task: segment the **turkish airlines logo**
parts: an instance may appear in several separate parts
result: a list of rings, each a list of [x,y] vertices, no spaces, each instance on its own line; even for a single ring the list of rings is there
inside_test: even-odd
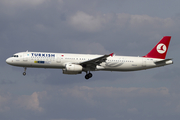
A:
[[[158,53],[162,54],[166,52],[167,48],[166,45],[163,44],[159,44],[157,47],[157,49]]]

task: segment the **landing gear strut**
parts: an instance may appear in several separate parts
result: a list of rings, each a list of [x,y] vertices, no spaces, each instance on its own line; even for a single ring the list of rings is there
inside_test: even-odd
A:
[[[93,76],[92,73],[88,72],[90,73],[86,73],[85,78],[86,79],[88,79],[92,77]]]
[[[25,77],[26,73],[26,69],[28,68],[24,67],[24,71],[23,74]]]

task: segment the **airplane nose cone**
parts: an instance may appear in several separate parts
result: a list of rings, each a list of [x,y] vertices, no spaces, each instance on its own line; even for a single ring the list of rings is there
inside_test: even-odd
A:
[[[7,60],[6,58],[6,63],[9,64],[13,61],[12,60],[11,61],[9,57]]]

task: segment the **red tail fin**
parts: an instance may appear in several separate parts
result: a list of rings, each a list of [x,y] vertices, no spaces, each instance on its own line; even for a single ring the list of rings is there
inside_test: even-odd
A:
[[[145,56],[142,57],[154,58],[165,59],[167,51],[168,51],[168,47],[171,39],[171,36],[164,36],[154,48]]]

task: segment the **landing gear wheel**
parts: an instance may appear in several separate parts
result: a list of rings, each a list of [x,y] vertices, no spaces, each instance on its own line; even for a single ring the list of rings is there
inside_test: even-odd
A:
[[[89,79],[89,77],[87,73],[85,76],[85,79]]]
[[[26,74],[26,72],[23,72],[24,77]]]
[[[92,73],[88,73],[85,75],[85,79],[88,79],[92,77],[93,76]]]
[[[88,75],[90,79],[93,75],[91,74],[93,73],[90,73]]]

